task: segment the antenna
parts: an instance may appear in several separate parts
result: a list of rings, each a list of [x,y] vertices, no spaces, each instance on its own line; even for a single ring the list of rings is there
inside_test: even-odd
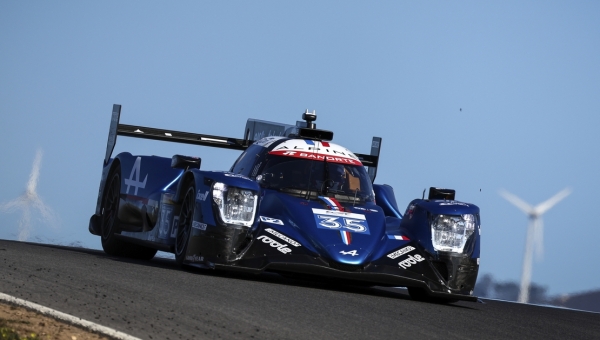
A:
[[[566,197],[572,192],[570,188],[566,188],[544,202],[533,207],[518,197],[504,190],[500,190],[499,194],[526,214],[528,215],[530,221],[528,226],[524,257],[519,297],[517,302],[526,303],[529,301],[529,288],[531,280],[532,266],[532,257],[534,249],[538,260],[542,258],[543,254],[543,222],[541,216],[560,201]]]
[[[19,222],[19,227],[18,240],[23,242],[27,240],[31,231],[31,224],[32,210],[37,209],[40,214],[40,218],[52,226],[56,225],[58,220],[57,216],[51,208],[45,205],[36,191],[39,180],[39,176],[42,156],[42,151],[40,148],[36,153],[30,175],[26,187],[25,193],[13,200],[6,203],[0,204],[0,212],[12,212],[16,210],[22,210],[22,216]]]

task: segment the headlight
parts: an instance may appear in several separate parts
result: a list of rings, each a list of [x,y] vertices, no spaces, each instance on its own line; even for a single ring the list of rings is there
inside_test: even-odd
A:
[[[253,191],[230,186],[220,182],[216,182],[213,186],[213,200],[216,204],[223,222],[230,224],[236,224],[246,226],[252,225],[254,219],[257,202],[257,197]]]
[[[435,250],[440,251],[447,251],[451,252],[462,253],[467,239],[474,233],[476,221],[475,216],[471,214],[465,214],[461,216],[449,215],[439,215],[435,216],[431,224],[432,234],[432,240]]]

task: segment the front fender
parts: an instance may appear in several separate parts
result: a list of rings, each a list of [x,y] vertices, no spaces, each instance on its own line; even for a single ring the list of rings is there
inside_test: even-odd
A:
[[[254,181],[244,176],[228,172],[206,171],[195,169],[187,170],[178,185],[175,197],[176,202],[181,203],[187,190],[189,183],[194,182],[196,190],[196,201],[197,207],[194,220],[200,222],[215,226],[218,225],[213,212],[212,204],[213,200],[212,195],[212,185],[217,182],[225,183],[226,185],[254,191],[258,195],[260,191],[260,186]],[[254,223],[256,223],[257,218],[255,215]],[[257,212],[259,208],[257,204]]]

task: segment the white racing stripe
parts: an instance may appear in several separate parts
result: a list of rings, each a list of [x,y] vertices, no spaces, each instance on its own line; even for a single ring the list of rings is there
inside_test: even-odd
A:
[[[2,301],[21,306],[26,308],[54,318],[86,329],[115,339],[124,340],[141,340],[141,339],[118,331],[114,329],[97,324],[71,315],[57,311],[53,309],[18,298],[6,294],[0,293],[0,301]]]

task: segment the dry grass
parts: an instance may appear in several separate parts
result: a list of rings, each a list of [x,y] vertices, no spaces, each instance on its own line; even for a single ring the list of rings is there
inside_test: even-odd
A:
[[[3,340],[89,340],[111,339],[86,330],[20,307],[2,303],[0,303],[0,339]]]

